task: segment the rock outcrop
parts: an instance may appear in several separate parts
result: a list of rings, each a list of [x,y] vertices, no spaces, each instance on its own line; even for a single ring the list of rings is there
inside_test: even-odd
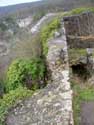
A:
[[[8,116],[6,120],[6,124],[9,125],[73,125],[73,119],[72,100],[72,91],[70,86],[69,77],[69,70],[68,59],[67,46],[66,39],[64,34],[62,34],[62,36],[58,38],[56,38],[50,41],[49,42],[48,46],[49,46],[48,52],[47,59],[48,66],[51,72],[51,82],[43,89],[35,93],[32,97],[21,102],[14,108],[10,111]]]

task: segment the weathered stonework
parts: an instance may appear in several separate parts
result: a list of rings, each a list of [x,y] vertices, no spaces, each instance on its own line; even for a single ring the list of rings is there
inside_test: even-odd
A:
[[[64,17],[64,23],[66,31],[66,34],[68,45],[70,48],[94,48],[94,13],[90,12],[86,12],[86,13],[79,14],[79,15]]]
[[[6,124],[9,125],[73,125],[73,119],[72,100],[72,91],[70,86],[69,77],[69,70],[68,59],[67,46],[66,39],[64,34],[62,34],[62,36],[58,38],[56,38],[50,41],[48,47],[49,45],[49,49],[47,57],[47,61],[50,71],[51,69],[52,75],[51,73],[52,82],[47,85],[44,89],[39,91],[36,93],[30,98],[18,104],[17,108],[16,106],[12,111],[10,111],[8,116],[6,120]]]

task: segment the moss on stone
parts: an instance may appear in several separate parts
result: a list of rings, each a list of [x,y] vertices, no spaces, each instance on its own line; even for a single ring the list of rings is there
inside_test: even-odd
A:
[[[68,51],[69,55],[69,60],[70,64],[74,64],[77,63],[78,59],[81,57],[82,57],[86,56],[87,52],[86,49],[79,49],[75,48],[77,49],[74,48],[73,49],[69,49]]]

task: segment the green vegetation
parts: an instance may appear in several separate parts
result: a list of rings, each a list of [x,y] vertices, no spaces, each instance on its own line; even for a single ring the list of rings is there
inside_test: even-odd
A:
[[[86,49],[79,49],[75,48],[77,49],[74,48],[73,49],[69,49],[68,51],[69,55],[69,58],[70,64],[74,64],[78,61],[80,57],[86,57],[87,53]]]
[[[14,90],[19,87],[21,86],[25,86],[30,89],[34,89],[33,90],[40,87],[39,84],[41,83],[38,83],[42,80],[44,80],[45,71],[46,71],[45,65],[41,59],[31,59],[33,60],[25,59],[27,60],[22,59],[18,59],[12,62],[14,63],[11,64],[7,73],[6,89],[9,93],[10,90]]]
[[[73,124],[78,125],[80,124],[80,117],[81,109],[81,105],[83,101],[88,101],[86,102],[90,101],[94,101],[94,87],[90,86],[85,83],[83,84],[85,85],[82,85],[79,83],[76,82],[78,81],[74,82],[76,81],[72,81],[72,87],[74,94],[73,104],[74,114],[74,121],[75,123]]]
[[[85,8],[80,8],[74,9],[70,11],[63,14],[62,15],[64,16],[68,16],[80,14],[86,12],[94,12],[94,7],[88,7],[90,8],[87,7]]]
[[[77,48],[75,49],[74,47],[73,49],[69,49],[69,54],[72,54],[72,56],[75,56],[73,54],[77,55],[76,54],[80,56],[85,56],[87,53],[86,49],[81,49]]]
[[[25,99],[26,98],[31,97],[34,92],[41,87],[45,87],[41,85],[44,84],[45,80],[45,78],[46,68],[43,60],[39,58],[34,58],[36,59],[18,59],[14,60],[10,66],[8,71],[7,74],[7,78],[5,82],[6,83],[5,86],[6,91],[5,92],[7,93],[5,93],[1,91],[5,89],[0,90],[1,93],[0,94],[0,125],[4,125],[5,123],[5,118],[8,113],[8,110],[12,108],[12,107],[17,105],[19,102],[20,101]],[[2,87],[2,84],[0,84],[0,87]],[[2,94],[3,93],[3,96]]]
[[[60,27],[60,20],[56,18],[57,19],[55,19],[50,23],[42,28],[40,35],[41,36],[41,40],[43,48],[43,55],[46,55],[48,51],[48,44],[47,46],[48,39],[52,37],[55,31],[59,29]]]
[[[40,86],[41,87],[40,81],[41,83],[41,80],[43,84],[45,78],[46,68],[43,60],[39,58],[35,59],[17,59],[14,61],[12,63],[9,68],[9,69],[7,73],[7,78],[5,86],[6,88],[6,92],[8,93],[6,93],[2,96],[1,94],[0,97],[3,97],[1,98],[0,99],[0,125],[4,125],[5,121],[5,118],[8,113],[8,110],[12,107],[16,105],[18,105],[16,104],[20,102],[19,101],[23,100],[28,97],[31,97],[33,93],[34,93],[37,88],[38,90]],[[30,89],[32,90],[29,90]]]
[[[72,16],[74,14],[79,14],[85,12],[94,12],[94,8],[76,8],[78,9],[73,9],[71,12]]]
[[[24,99],[24,98],[32,96],[33,92],[33,91],[25,89],[27,88],[20,87],[15,90],[10,91],[9,93],[4,95],[2,100],[1,98],[0,100],[0,125],[4,125],[5,116],[7,115],[8,111],[12,106],[17,104],[19,101]]]

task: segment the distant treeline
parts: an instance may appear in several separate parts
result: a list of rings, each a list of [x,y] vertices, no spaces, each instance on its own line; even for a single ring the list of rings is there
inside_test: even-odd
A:
[[[2,17],[6,16],[10,14],[16,17],[17,18],[24,18],[31,15],[32,16],[36,17],[34,18],[39,18],[45,14],[45,13],[52,12],[61,11],[65,11],[80,7],[87,7],[94,6],[94,0],[44,0],[40,1],[31,3],[20,4],[12,6],[2,7],[0,9],[0,17]]]

